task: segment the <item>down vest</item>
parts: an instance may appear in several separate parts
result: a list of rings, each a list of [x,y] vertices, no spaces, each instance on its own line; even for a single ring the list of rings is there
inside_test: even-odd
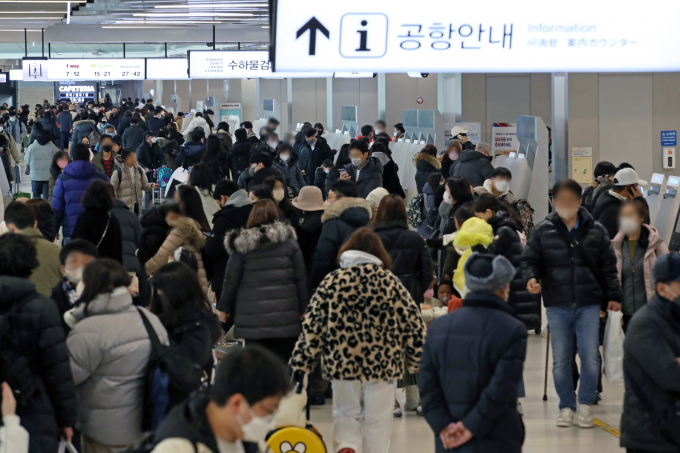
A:
[[[76,421],[77,402],[61,320],[56,304],[46,297],[38,295],[33,284],[27,280],[15,277],[0,276],[0,315],[4,315],[15,303],[23,304],[9,320],[10,336],[15,340],[20,352],[30,360],[31,373],[39,392],[29,401],[28,407],[17,407],[17,413],[21,418],[21,423],[29,431],[32,442],[39,442],[43,452],[56,452],[59,444],[59,427],[73,427]]]
[[[622,296],[616,266],[616,259],[606,230],[601,224],[595,221],[585,208],[580,208],[576,240],[578,241],[595,269],[599,270],[600,278],[605,291],[577,251],[570,246],[571,242],[566,237],[569,233],[565,224],[554,212],[536,226],[530,236],[522,256],[522,272],[525,283],[534,277],[541,283],[544,306],[549,307],[569,304],[586,305],[601,305],[605,311],[608,301],[621,302]]]
[[[209,285],[202,257],[201,249],[205,246],[206,237],[200,229],[197,222],[190,218],[180,218],[173,227],[165,240],[156,254],[145,263],[145,269],[148,275],[152,275],[155,271],[168,261],[179,247],[183,247],[194,254],[198,263],[198,275],[199,281],[207,298]]]
[[[131,445],[140,439],[144,398],[145,370],[151,354],[151,344],[141,316],[147,316],[162,343],[168,345],[168,335],[159,319],[148,311],[134,307],[128,289],[120,286],[111,293],[101,294],[87,305],[87,316],[77,322],[68,335],[67,343],[70,354],[71,368],[78,393],[78,428],[86,436],[103,445]]]
[[[508,303],[513,309],[515,313],[525,324],[528,330],[541,329],[541,296],[532,294],[526,289],[526,283],[522,276],[521,267],[523,247],[518,233],[523,228],[515,222],[503,211],[499,211],[487,221],[492,226],[494,235],[493,241],[487,248],[487,252],[496,255],[502,255],[512,263],[516,270],[515,278],[511,282],[510,292]]]
[[[293,227],[277,222],[253,228],[228,232],[224,243],[229,257],[218,310],[234,317],[235,333],[236,338],[255,339],[278,338],[295,338],[301,333],[300,315],[306,309],[309,299],[305,277],[305,265]]]

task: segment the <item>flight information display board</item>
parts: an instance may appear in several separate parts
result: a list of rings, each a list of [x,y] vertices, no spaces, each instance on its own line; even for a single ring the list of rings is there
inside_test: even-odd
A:
[[[54,81],[65,80],[144,80],[146,76],[145,69],[145,59],[129,59],[51,59],[47,61],[47,78]]]

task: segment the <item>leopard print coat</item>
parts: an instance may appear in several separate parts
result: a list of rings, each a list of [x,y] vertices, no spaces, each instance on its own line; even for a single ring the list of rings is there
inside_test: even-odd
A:
[[[306,311],[301,333],[290,362],[292,369],[310,373],[314,366],[316,357],[322,353],[323,372],[325,379],[340,380],[382,381],[402,378],[405,360],[410,373],[417,373],[425,335],[425,328],[418,307],[398,278],[388,271],[374,264],[358,264],[332,272],[321,282]]]

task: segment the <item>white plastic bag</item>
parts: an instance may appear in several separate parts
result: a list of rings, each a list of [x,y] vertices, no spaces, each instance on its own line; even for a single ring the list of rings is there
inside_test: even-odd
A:
[[[78,453],[77,451],[71,442],[62,439],[59,446],[58,453]]]
[[[622,326],[623,313],[620,311],[610,311],[608,313],[608,317],[605,329],[604,342],[604,369],[603,371],[608,381],[612,384],[620,385],[624,383],[623,372],[623,355],[624,357],[623,345],[625,337]]]

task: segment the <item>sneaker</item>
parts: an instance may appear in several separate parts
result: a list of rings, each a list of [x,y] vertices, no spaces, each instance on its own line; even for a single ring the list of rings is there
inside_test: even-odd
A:
[[[571,427],[573,424],[574,411],[570,408],[563,408],[560,412],[556,425],[559,427]]]
[[[523,409],[520,401],[519,403],[518,401],[517,405],[517,409],[518,413],[522,416],[524,415]]]
[[[394,417],[400,417],[402,416],[402,412],[400,407],[398,403],[395,403],[395,406],[393,414]]]
[[[580,405],[578,409],[578,423],[581,428],[592,428],[594,425],[594,421],[591,406],[587,405]]]
[[[417,409],[416,410],[416,414],[419,416],[423,416],[423,410],[421,405],[418,405]]]
[[[600,392],[597,392],[596,399],[593,405],[598,405],[599,402],[602,401],[602,397]]]

